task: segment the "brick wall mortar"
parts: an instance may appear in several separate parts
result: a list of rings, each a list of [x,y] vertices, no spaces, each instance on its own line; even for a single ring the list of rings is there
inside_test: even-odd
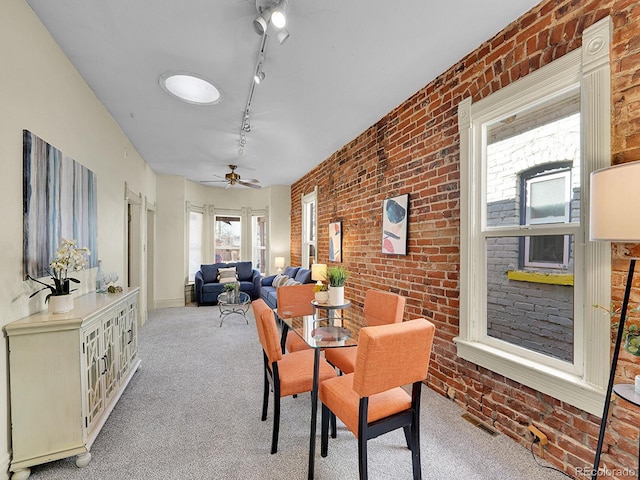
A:
[[[405,319],[424,317],[435,323],[437,330],[428,380],[429,386],[440,394],[452,396],[457,404],[528,448],[530,440],[526,427],[533,423],[550,438],[544,459],[574,476],[577,468],[591,468],[600,422],[599,418],[457,357],[453,339],[458,333],[460,214],[459,193],[459,137],[457,127],[457,105],[465,96],[477,101],[581,46],[582,30],[610,14],[614,24],[612,51],[612,164],[640,159],[640,3],[628,0],[551,0],[543,2],[481,45],[292,185],[291,264],[301,262],[301,196],[318,187],[318,260],[328,264],[328,223],[343,221],[343,266],[356,273],[347,284],[345,293],[361,310],[366,288],[395,291],[407,297]],[[640,411],[615,400],[602,466],[613,468],[635,468]],[[384,198],[410,193],[408,256],[381,254],[381,211]],[[621,302],[628,261],[613,261],[613,300]],[[640,370],[633,357],[622,352],[618,372],[626,382]],[[640,290],[635,290],[635,300],[640,299]]]

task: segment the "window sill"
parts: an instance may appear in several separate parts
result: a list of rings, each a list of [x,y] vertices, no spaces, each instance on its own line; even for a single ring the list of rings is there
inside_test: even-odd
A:
[[[572,286],[574,285],[574,274],[559,274],[543,272],[538,272],[515,270],[511,270],[507,272],[507,278],[510,280],[534,283],[539,283]]]

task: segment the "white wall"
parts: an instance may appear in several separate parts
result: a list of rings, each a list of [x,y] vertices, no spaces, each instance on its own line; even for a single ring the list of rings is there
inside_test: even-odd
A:
[[[94,172],[97,176],[98,196],[98,255],[107,271],[117,271],[121,279],[126,280],[125,231],[125,181],[131,190],[147,197],[151,202],[155,201],[155,175],[144,161],[23,0],[2,0],[0,20],[0,53],[3,75],[0,86],[0,160],[2,167],[0,186],[2,193],[2,232],[0,244],[0,321],[2,325],[44,309],[44,294],[29,300],[28,296],[35,289],[31,283],[23,281],[22,262],[22,130],[29,130]],[[6,341],[0,344],[0,433],[0,478],[6,478],[10,459],[9,394],[7,373],[8,355]],[[78,294],[94,290],[96,268],[82,273]]]

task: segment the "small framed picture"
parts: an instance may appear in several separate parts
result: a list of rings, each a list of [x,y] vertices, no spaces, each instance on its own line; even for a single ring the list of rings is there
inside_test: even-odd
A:
[[[336,262],[342,262],[342,235],[341,222],[334,222],[329,224],[329,261]]]
[[[382,253],[390,254],[407,255],[407,242],[408,210],[409,194],[405,194],[396,197],[385,199],[383,203],[382,222]]]

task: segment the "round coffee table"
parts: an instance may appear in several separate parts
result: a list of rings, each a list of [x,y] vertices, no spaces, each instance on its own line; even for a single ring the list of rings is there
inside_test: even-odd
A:
[[[243,316],[248,326],[248,321],[246,314],[251,304],[250,297],[246,292],[240,292],[232,294],[230,292],[224,292],[219,294],[217,298],[221,316],[220,327],[221,327],[225,317],[231,314],[239,314]]]

